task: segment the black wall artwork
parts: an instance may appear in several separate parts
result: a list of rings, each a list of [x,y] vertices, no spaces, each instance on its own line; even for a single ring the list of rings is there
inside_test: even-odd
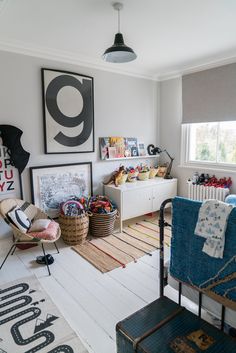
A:
[[[45,153],[49,154],[54,153],[83,153],[94,152],[94,110],[93,87],[93,78],[91,77],[70,72],[47,69],[42,69],[43,106],[44,116],[44,127],[45,149]]]
[[[22,146],[21,142],[21,138],[23,131],[16,127],[11,125],[0,125],[0,136],[1,140],[0,147],[0,200],[7,198],[23,198],[22,189],[22,183],[21,174],[25,168],[29,160],[30,153],[25,150]]]
[[[22,173],[28,162],[30,156],[29,152],[25,151],[21,144],[20,140],[23,133],[23,131],[16,127],[11,125],[0,125],[0,136],[2,140],[2,145],[6,147],[11,160],[14,166],[18,169],[20,174]]]

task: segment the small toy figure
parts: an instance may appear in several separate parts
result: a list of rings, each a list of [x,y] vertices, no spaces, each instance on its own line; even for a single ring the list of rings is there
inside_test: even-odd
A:
[[[112,175],[108,181],[103,183],[104,185],[108,185],[114,183],[116,187],[117,186],[119,185],[119,181],[121,177],[122,178],[123,175],[127,173],[126,172],[124,166],[120,166],[118,171],[115,171]]]
[[[199,184],[203,184],[205,181],[205,175],[203,172],[199,177],[197,183]]]
[[[197,183],[199,176],[198,172],[195,172],[192,178],[192,183],[195,184]]]

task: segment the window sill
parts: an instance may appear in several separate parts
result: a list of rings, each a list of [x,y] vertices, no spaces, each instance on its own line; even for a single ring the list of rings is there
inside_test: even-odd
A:
[[[205,171],[223,172],[232,173],[236,173],[236,167],[224,166],[220,167],[219,165],[214,165],[194,163],[184,164],[178,165],[178,168],[189,169]]]

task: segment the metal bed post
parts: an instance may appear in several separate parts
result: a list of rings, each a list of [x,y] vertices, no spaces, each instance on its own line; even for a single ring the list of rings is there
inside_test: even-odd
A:
[[[201,315],[202,303],[202,292],[200,292],[198,293],[199,297],[198,300],[199,298],[198,307],[198,315],[201,319]]]
[[[163,201],[160,207],[159,227],[160,229],[160,252],[159,263],[160,271],[159,269],[160,288],[160,296],[161,298],[164,294],[164,228],[171,225],[166,222],[165,223],[164,214],[165,207],[168,203],[172,203],[172,199],[165,199],[167,200]]]
[[[224,331],[225,315],[225,307],[226,306],[222,305],[221,314],[221,331]]]
[[[180,282],[178,282],[178,304],[181,305],[182,291],[182,283]]]

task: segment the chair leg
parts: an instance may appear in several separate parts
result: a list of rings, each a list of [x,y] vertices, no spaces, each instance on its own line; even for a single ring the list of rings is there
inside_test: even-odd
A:
[[[7,254],[0,267],[0,271],[1,270],[5,262],[10,254],[12,250],[15,246],[15,244],[13,244]]]
[[[50,277],[51,274],[48,263],[45,251],[43,243],[42,244],[42,248],[44,256],[48,271]]]
[[[59,254],[59,250],[56,244],[56,242],[54,242],[54,245],[56,249],[58,254]]]
[[[11,255],[13,255],[16,249],[16,244],[12,252],[11,251]]]

